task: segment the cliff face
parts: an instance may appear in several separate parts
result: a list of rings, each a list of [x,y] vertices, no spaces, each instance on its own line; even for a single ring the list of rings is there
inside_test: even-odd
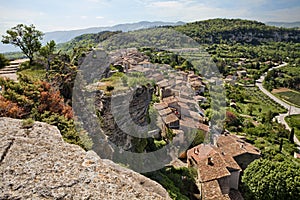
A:
[[[142,138],[138,135],[140,130],[130,130],[132,124],[136,124],[138,126],[147,126],[147,115],[148,109],[151,99],[152,94],[152,90],[143,86],[138,88],[132,93],[132,91],[127,92],[122,94],[114,95],[113,97],[104,95],[101,93],[96,94],[96,106],[101,114],[102,121],[101,126],[105,135],[107,135],[110,142],[124,150],[137,152],[141,149],[136,145],[142,142],[140,141],[135,143],[133,142],[134,138]]]
[[[86,152],[78,146],[69,144],[63,141],[61,136],[57,128],[44,123],[36,122],[29,128],[23,128],[21,120],[6,118],[0,118],[0,199],[169,199],[167,192],[157,183],[137,173],[125,168],[119,166],[108,160],[102,160],[95,152],[91,151]]]

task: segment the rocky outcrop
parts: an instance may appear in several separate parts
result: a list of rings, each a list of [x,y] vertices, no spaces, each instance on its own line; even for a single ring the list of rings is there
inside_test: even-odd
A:
[[[6,118],[0,118],[0,199],[169,199],[167,192],[157,183],[137,173],[125,168],[121,167],[109,160],[102,160],[95,152],[91,151],[86,152],[78,146],[64,142],[57,128],[44,123],[36,122],[31,126],[24,127],[21,120]]]
[[[133,143],[133,138],[143,138],[138,134],[146,133],[140,129],[143,127],[147,128],[147,116],[148,110],[152,95],[153,89],[143,86],[137,88],[133,91],[129,90],[129,91],[111,96],[107,96],[100,92],[96,96],[96,107],[101,114],[102,122],[101,126],[106,136],[108,136],[109,141],[124,150],[129,151],[138,152],[138,148],[136,145],[141,142]],[[139,129],[130,130],[133,124],[137,125]]]

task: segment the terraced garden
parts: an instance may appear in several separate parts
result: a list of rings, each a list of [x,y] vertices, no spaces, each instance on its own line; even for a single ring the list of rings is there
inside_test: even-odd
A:
[[[266,113],[270,111],[273,113],[283,113],[288,111],[283,107],[271,99],[263,93],[256,87],[248,87],[246,88],[245,89],[245,95],[247,98],[245,99],[245,103],[240,103],[239,105],[240,109],[241,107],[242,113],[248,113],[249,111],[249,107],[252,107],[252,115],[254,116],[263,117]]]

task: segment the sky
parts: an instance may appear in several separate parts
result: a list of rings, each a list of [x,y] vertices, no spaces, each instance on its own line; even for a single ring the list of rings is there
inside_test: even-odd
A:
[[[92,27],[112,26],[117,24],[138,22],[141,21],[158,21],[175,22],[179,21],[190,22],[214,18],[237,18],[255,20],[263,22],[273,21],[288,22],[300,21],[300,0],[203,0],[32,0],[28,1],[22,0],[0,0],[0,35],[4,34],[6,30],[20,23],[27,24],[34,24],[38,30],[45,32],[60,30],[71,30]]]

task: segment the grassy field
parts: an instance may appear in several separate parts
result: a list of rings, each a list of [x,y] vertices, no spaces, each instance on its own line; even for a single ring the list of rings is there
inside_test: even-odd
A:
[[[275,95],[284,100],[291,103],[292,104],[296,106],[300,107],[300,93],[296,91],[292,90],[286,90],[288,91],[277,92],[273,92]]]
[[[285,119],[288,124],[291,128],[294,127],[295,129],[295,133],[297,136],[299,140],[300,138],[300,115],[292,115],[285,118]]]

